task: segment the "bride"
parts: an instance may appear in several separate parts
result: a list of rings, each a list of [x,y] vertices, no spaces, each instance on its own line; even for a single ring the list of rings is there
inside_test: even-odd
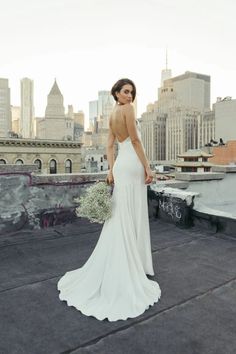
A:
[[[116,102],[115,106],[110,117],[107,150],[108,163],[110,168],[107,178],[108,183],[114,183],[114,189],[112,199],[112,217],[105,222],[95,249],[83,267],[68,272],[58,281],[59,298],[66,301],[69,306],[73,306],[87,316],[93,316],[100,320],[108,319],[109,321],[124,320],[138,316],[144,312],[151,305],[158,301],[161,295],[161,291],[157,282],[148,279],[147,275],[154,275],[151,251],[147,199],[147,186],[152,180],[152,173],[142,145],[140,131],[136,121],[132,103],[136,95],[136,89],[134,83],[128,79],[120,79],[112,88],[111,92]],[[114,144],[117,139],[119,150],[116,160],[114,160]]]

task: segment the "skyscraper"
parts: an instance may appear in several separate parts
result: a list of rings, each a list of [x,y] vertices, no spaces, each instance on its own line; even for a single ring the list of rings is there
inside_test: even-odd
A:
[[[158,106],[160,111],[167,114],[166,127],[166,159],[171,160],[176,159],[177,155],[182,153],[190,149],[194,149],[198,148],[199,137],[198,136],[198,116],[210,110],[210,76],[188,71],[183,74],[164,81],[164,85],[159,89]]]
[[[164,85],[160,88],[158,100],[162,99],[163,94],[169,90],[173,92],[177,101],[175,104],[186,108],[190,108],[201,112],[210,110],[210,76],[188,71],[183,74],[164,81]]]
[[[105,91],[103,90],[98,92],[98,115],[103,115],[105,110],[106,110],[106,106],[110,104],[111,105],[115,104],[114,103],[114,100],[111,94],[110,95],[110,91]]]
[[[89,102],[89,130],[92,131],[96,130],[96,124],[98,116],[98,100],[94,100]]]
[[[10,89],[8,85],[8,79],[2,78],[0,78],[0,136],[3,137],[7,137],[8,133],[11,129],[11,114],[10,95]]]
[[[207,123],[212,121],[212,114],[209,114],[210,110],[210,76],[188,71],[182,75],[164,80],[162,85],[158,90],[158,100],[154,105],[150,106],[150,112],[147,112],[142,115],[142,133],[144,137],[145,148],[147,148],[149,158],[155,160],[175,160],[178,155],[190,149],[198,148],[200,143],[204,145],[206,137],[205,131],[214,139],[214,126],[212,123],[207,131]]]
[[[84,113],[83,111],[73,112],[73,110],[72,109],[71,116],[73,120],[74,128],[74,140],[76,140],[82,142],[82,139],[84,131],[84,122],[85,118]],[[70,109],[71,106],[68,106],[68,114]],[[69,114],[68,115],[69,117]]]
[[[141,129],[142,139],[148,158],[152,163],[158,160],[165,160],[165,156],[166,134],[166,114],[158,114],[158,111],[151,110],[151,106],[148,111],[142,114],[141,119]]]
[[[14,133],[19,135],[20,133],[19,126],[20,122],[21,108],[20,106],[11,106],[12,123],[12,130]]]
[[[28,78],[23,78],[21,81],[21,107],[20,128],[20,132],[23,138],[33,138],[35,137],[34,126],[34,106],[33,99],[34,93],[33,80],[32,80]]]
[[[65,117],[65,112],[63,95],[62,95],[55,78],[54,83],[47,97],[47,104],[45,114],[45,118],[52,119],[64,119]]]
[[[224,142],[230,141],[228,140],[236,140],[236,99],[232,99],[232,97],[228,96],[224,98],[218,98],[216,103],[214,104],[215,114],[215,137],[217,141],[220,141],[220,137]]]
[[[99,91],[98,94],[98,120],[99,118],[101,128],[109,129],[109,119],[112,109],[114,105],[114,100],[111,94],[110,95],[110,91]]]
[[[47,104],[45,114],[45,118],[38,120],[37,126],[38,136],[41,139],[66,140],[73,140],[74,130],[74,124],[73,117],[71,116],[71,112],[73,116],[73,108],[71,107],[69,111],[69,115],[65,116],[64,100],[60,90],[57,84],[56,79],[47,98]]]

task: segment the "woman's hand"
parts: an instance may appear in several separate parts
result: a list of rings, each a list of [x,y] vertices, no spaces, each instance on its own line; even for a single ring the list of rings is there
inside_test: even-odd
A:
[[[146,167],[145,170],[145,184],[150,184],[153,180],[153,174],[150,168],[151,167]]]
[[[109,171],[108,176],[107,174],[106,181],[108,185],[109,183],[109,185],[114,183],[114,178],[112,172],[113,171]]]

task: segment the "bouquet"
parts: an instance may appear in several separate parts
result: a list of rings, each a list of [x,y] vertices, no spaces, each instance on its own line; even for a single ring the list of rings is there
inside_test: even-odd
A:
[[[112,191],[113,191],[112,187],[105,182],[98,182],[87,188],[85,194],[78,198],[79,205],[76,209],[77,216],[82,217],[88,218],[90,222],[102,223],[111,217],[112,211]]]

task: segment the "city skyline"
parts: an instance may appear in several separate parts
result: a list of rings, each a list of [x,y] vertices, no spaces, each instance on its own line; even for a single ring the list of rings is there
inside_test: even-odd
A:
[[[236,79],[235,61],[236,51],[233,45],[236,25],[233,17],[236,9],[234,0],[227,0],[223,3],[219,1],[208,1],[180,0],[175,2],[158,0],[119,1],[119,8],[115,1],[106,1],[54,0],[35,3],[25,0],[12,5],[13,0],[1,5],[0,24],[1,51],[0,64],[0,77],[9,79],[9,85],[11,89],[11,105],[20,105],[20,80],[25,76],[33,80],[35,89],[34,102],[36,116],[44,116],[47,102],[47,96],[55,77],[65,99],[65,107],[71,103],[76,111],[83,110],[88,120],[89,101],[96,99],[98,91],[109,90],[115,81],[122,77],[130,77],[137,85],[138,116],[145,111],[147,104],[157,100],[157,91],[161,81],[161,71],[165,66],[165,52],[168,45],[169,67],[172,71],[172,76],[176,76],[188,71],[211,75],[211,103],[215,102],[217,97],[236,96],[234,83]]]

